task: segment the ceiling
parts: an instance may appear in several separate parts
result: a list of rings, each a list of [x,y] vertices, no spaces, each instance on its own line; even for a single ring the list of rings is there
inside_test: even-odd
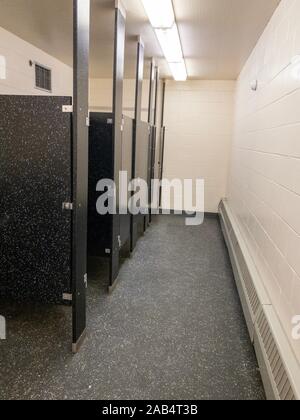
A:
[[[191,79],[236,79],[267,23],[281,0],[173,0],[174,7],[189,75]],[[0,0],[0,26],[12,32],[66,63],[72,66],[72,0]],[[91,0],[92,7],[91,20],[91,52],[90,69],[91,77],[110,78],[112,74],[114,9],[114,0]],[[136,37],[140,34],[144,40],[147,59],[155,57],[160,67],[162,76],[168,78],[170,73],[154,33],[149,23],[140,0],[123,0],[127,13],[126,65],[125,64],[126,77],[135,77]]]

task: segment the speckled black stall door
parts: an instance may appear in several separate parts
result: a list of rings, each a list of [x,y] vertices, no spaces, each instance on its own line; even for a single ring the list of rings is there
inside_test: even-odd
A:
[[[63,293],[71,291],[72,223],[72,212],[62,211],[62,204],[72,200],[71,114],[62,112],[62,106],[71,104],[71,98],[63,97],[17,96],[0,96],[0,252],[0,295],[18,300],[33,300],[54,303],[61,302]]]

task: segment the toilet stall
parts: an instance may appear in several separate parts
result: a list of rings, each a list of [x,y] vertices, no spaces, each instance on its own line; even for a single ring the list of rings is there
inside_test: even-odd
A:
[[[73,340],[72,352],[77,352],[85,337],[86,325],[86,298],[87,276],[86,252],[87,212],[88,143],[88,101],[90,0],[73,0],[73,96],[58,96],[44,93],[39,95],[5,94],[0,96],[0,142],[1,148],[0,171],[0,248],[0,298],[6,301],[47,304],[66,304],[72,306]],[[42,86],[51,93],[47,70],[30,61],[30,66],[35,65],[35,72],[43,70],[40,80],[49,85]]]

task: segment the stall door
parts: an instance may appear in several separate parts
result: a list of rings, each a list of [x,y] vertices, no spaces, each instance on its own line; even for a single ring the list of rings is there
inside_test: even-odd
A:
[[[133,120],[125,116],[124,119],[124,126],[122,134],[122,161],[121,170],[127,173],[128,182],[132,180],[132,150],[133,128]],[[120,218],[120,231],[121,243],[122,247],[130,242],[130,230],[131,216],[128,210],[128,199],[126,194],[121,194],[120,207],[121,211]],[[128,184],[123,186],[128,191]]]
[[[150,131],[150,127],[148,123],[137,121],[135,128],[137,130],[136,139],[136,144],[134,168],[135,168],[134,174],[134,178],[140,178],[148,183],[149,173],[149,151]],[[144,233],[146,226],[146,217],[143,213],[132,217],[131,232],[131,241],[132,239],[131,250],[133,251],[136,245],[138,239],[140,235]]]
[[[63,209],[63,203],[72,202],[71,121],[71,114],[63,111],[63,106],[71,104],[71,98],[63,97],[17,96],[0,96],[0,248],[0,295],[18,300],[32,300],[53,303],[62,302],[63,293],[70,293],[71,284],[72,212]]]
[[[150,223],[152,222],[152,214],[151,212],[153,199],[153,195],[154,193],[152,189],[152,180],[154,180],[155,176],[155,168],[156,146],[156,137],[157,129],[155,126],[151,127],[151,131],[149,143],[149,166],[148,170],[149,170],[148,180],[149,192],[149,213],[147,222]]]
[[[112,220],[113,216],[109,214],[105,215],[98,214],[96,206],[98,198],[103,194],[97,190],[97,185],[100,180],[109,179],[114,180],[113,165],[113,113],[90,113],[89,142],[89,174],[88,217],[88,255],[91,257],[103,257],[107,256],[106,250],[112,249]]]

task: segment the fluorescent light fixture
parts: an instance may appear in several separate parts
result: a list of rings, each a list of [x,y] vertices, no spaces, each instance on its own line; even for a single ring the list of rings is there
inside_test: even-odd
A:
[[[182,61],[183,57],[182,49],[179,35],[177,26],[178,25],[174,24],[171,29],[155,29],[156,34],[165,57],[168,62],[177,62]]]
[[[153,28],[158,28],[162,29],[171,28],[175,21],[175,16],[173,7],[172,0],[142,0],[144,7]]]
[[[173,62],[175,63],[169,62],[169,66],[175,81],[186,81],[188,77],[187,72],[186,66],[184,60],[180,61],[182,62]]]
[[[186,81],[188,76],[186,67],[183,55],[181,42],[177,24],[175,19],[175,15],[172,0],[141,0],[143,4],[151,24],[154,29],[164,55],[168,63],[176,81]]]

